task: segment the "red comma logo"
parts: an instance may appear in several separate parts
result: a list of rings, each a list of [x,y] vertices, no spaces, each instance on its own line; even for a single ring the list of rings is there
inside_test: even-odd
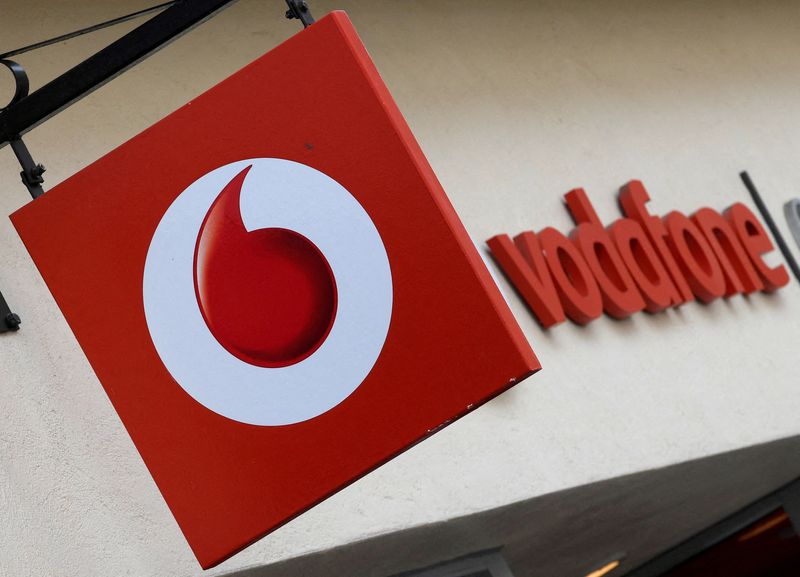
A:
[[[362,383],[378,359],[388,333],[392,309],[392,280],[387,254],[378,230],[364,209],[346,189],[325,174],[303,164],[280,159],[262,158],[234,162],[207,173],[182,192],[168,209],[154,233],[145,262],[143,298],[147,324],[158,355],[176,382],[193,398],[211,410],[230,419],[255,425],[286,425],[312,419],[339,404]]]

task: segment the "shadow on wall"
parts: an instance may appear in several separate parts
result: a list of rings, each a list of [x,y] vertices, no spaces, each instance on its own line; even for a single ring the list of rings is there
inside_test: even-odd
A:
[[[752,502],[800,476],[800,440],[798,436],[663,468],[629,475],[558,492],[452,520],[399,531],[271,565],[226,573],[226,577],[385,577],[491,548],[500,548],[515,577],[583,577],[612,555],[625,553],[624,565],[615,573],[620,575]],[[513,478],[497,482],[514,483]]]

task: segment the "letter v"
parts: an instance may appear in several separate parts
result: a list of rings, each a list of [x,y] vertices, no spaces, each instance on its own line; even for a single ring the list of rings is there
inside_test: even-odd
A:
[[[536,316],[542,326],[547,328],[565,321],[565,314],[546,264],[536,235],[529,231],[517,235],[513,242],[508,235],[497,235],[488,240],[487,243],[496,261]]]

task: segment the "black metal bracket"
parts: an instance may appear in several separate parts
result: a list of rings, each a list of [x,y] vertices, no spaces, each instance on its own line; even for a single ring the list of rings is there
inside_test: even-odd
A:
[[[0,112],[0,148],[18,138],[155,52],[171,41],[190,30],[228,6],[236,0],[184,0],[167,8],[87,59],[28,95],[11,104]]]
[[[307,3],[303,0],[285,0],[289,8],[286,13],[286,19],[300,19],[305,29],[316,21],[311,14]]]
[[[42,164],[35,163],[30,153],[21,138],[11,140],[10,144],[23,170],[20,173],[22,181],[28,190],[32,198],[36,199],[44,193],[42,186],[44,182],[43,175],[46,169]]]
[[[27,96],[29,91],[29,83],[27,75],[23,67],[15,61],[0,58],[0,64],[6,68],[12,73],[15,84],[15,91],[9,103],[5,107],[0,108],[0,112]],[[0,333],[20,330],[21,318],[12,311],[4,297],[0,291]],[[15,153],[23,166],[22,179],[26,183],[26,175],[31,178],[39,168],[31,168],[29,164],[27,171],[20,155],[24,153],[26,161],[30,161],[31,166],[34,162],[21,139],[11,143],[14,148],[14,142],[18,143],[14,149]],[[37,191],[28,186],[29,191],[34,198],[42,193],[40,181]],[[44,182],[40,175],[45,171],[43,166],[37,177]]]
[[[18,63],[8,60],[0,60],[14,75],[16,83],[16,92],[10,103],[0,110],[0,148],[19,140],[26,133],[155,52],[165,45],[211,17],[236,0],[183,0],[171,4],[167,3],[155,7],[164,10],[84,61],[28,95],[28,79],[23,68]],[[290,19],[299,19],[306,28],[315,21],[305,0],[286,0],[288,8],[285,16]],[[26,169],[27,180],[34,184],[40,184],[41,171]],[[150,11],[146,10],[133,15],[139,15]],[[33,46],[48,44],[44,42]]]
[[[23,169],[20,175],[24,184],[34,200],[43,193],[42,185],[44,181],[41,175],[46,171],[43,165],[35,163],[20,136],[10,139],[11,146]],[[29,89],[29,80],[24,68],[16,62],[9,60],[0,60],[0,63],[11,71],[15,82],[15,91],[11,100],[4,108],[0,108],[1,113],[14,104],[27,97]]]

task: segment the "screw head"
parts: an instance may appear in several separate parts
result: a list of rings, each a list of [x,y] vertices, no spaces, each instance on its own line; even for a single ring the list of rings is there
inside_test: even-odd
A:
[[[13,313],[9,313],[5,318],[5,323],[7,327],[11,330],[18,330],[21,324],[21,319],[18,314]]]

